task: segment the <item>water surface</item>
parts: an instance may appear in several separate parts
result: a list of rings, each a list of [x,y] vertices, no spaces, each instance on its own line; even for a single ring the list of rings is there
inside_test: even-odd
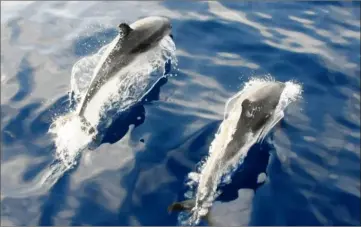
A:
[[[269,75],[280,81],[297,80],[304,88],[303,99],[285,112],[285,117],[263,142],[252,147],[243,165],[232,178],[232,182],[222,188],[222,193],[214,204],[211,214],[219,225],[360,225],[360,2],[287,2],[278,3],[248,2],[185,2],[176,1],[154,2],[1,2],[1,225],[177,225],[178,214],[168,214],[167,207],[172,202],[185,199],[187,173],[192,172],[206,154],[223,117],[225,103],[251,77],[262,77]],[[122,115],[108,128],[103,143],[93,151],[84,153],[75,167],[60,177],[52,188],[27,194],[18,192],[36,185],[54,160],[54,142],[48,131],[54,115],[68,111],[71,72],[73,65],[80,59],[96,52],[115,37],[117,25],[122,22],[131,23],[142,16],[163,15],[171,18],[178,62],[177,75],[161,80],[148,96],[148,101],[136,106]],[[258,175],[264,171],[268,174],[264,184],[257,184]]]

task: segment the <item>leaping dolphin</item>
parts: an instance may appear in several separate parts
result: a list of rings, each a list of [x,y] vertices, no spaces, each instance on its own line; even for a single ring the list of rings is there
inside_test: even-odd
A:
[[[119,33],[116,43],[108,53],[107,55],[102,57],[94,72],[91,83],[77,108],[77,114],[81,119],[81,120],[89,129],[89,133],[95,132],[95,129],[92,127],[90,122],[84,117],[84,113],[89,103],[104,84],[117,74],[120,70],[133,61],[136,57],[138,55],[149,50],[154,47],[165,37],[169,35],[172,39],[171,28],[172,28],[169,18],[158,16],[152,16],[150,17],[146,17],[139,20],[130,25],[126,23],[121,23],[119,26]]]
[[[281,95],[285,88],[285,83],[271,81],[265,83],[252,91],[241,95],[241,109],[232,138],[225,146],[223,150],[215,150],[211,153],[203,167],[202,171],[200,174],[195,199],[187,200],[180,202],[175,202],[168,207],[168,211],[188,211],[192,213],[193,221],[197,222],[201,219],[206,219],[209,224],[211,224],[208,213],[214,198],[221,176],[227,172],[235,163],[239,162],[240,154],[244,149],[248,150],[252,145],[264,137],[269,131],[282,117],[275,117],[275,110],[279,103]],[[205,208],[206,212],[198,210]]]

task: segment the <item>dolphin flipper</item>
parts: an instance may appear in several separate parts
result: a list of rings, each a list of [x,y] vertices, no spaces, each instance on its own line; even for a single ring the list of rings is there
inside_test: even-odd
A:
[[[191,199],[189,200],[185,200],[180,202],[176,202],[172,204],[168,207],[168,212],[177,211],[190,211],[194,208],[195,204],[195,200]],[[208,213],[204,216],[200,218],[204,220],[208,223],[209,226],[211,226],[213,225],[213,223],[210,216],[211,216],[210,213]]]

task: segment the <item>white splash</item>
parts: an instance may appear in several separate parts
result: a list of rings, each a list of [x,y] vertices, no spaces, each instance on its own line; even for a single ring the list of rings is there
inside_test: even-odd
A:
[[[181,214],[179,220],[182,225],[197,225],[201,217],[207,214],[209,209],[218,195],[217,188],[220,183],[229,183],[231,174],[243,161],[246,156],[249,149],[254,143],[262,141],[272,128],[283,118],[285,109],[291,102],[295,101],[301,97],[302,91],[301,85],[290,81],[285,83],[285,87],[282,93],[278,104],[273,115],[269,119],[264,127],[254,134],[250,132],[246,134],[246,143],[240,149],[232,160],[223,161],[223,157],[227,146],[233,138],[233,135],[236,130],[236,126],[242,111],[242,103],[244,99],[259,91],[262,87],[275,81],[270,76],[263,79],[254,78],[245,84],[242,90],[227,101],[225,108],[225,114],[224,119],[219,128],[209,148],[209,155],[202,162],[196,172],[190,173],[188,177],[190,189],[185,196],[189,198],[192,197],[195,201],[195,206],[191,212],[191,216],[187,219]]]
[[[177,59],[175,55],[175,45],[173,41],[170,37],[165,37],[160,41],[159,45],[140,55],[115,75],[111,80],[104,84],[88,105],[84,115],[94,128],[100,126],[104,128],[108,126],[112,121],[114,116],[127,109],[142,99],[152,88],[156,84],[158,80],[165,76],[165,64],[170,59],[172,67],[177,66]],[[93,78],[94,73],[104,60],[116,43],[119,35],[114,40],[107,45],[103,47],[95,54],[81,59],[75,63],[72,69],[71,82],[71,90],[70,94],[74,94],[75,105],[75,109],[69,109],[69,113],[62,116],[58,116],[54,119],[49,131],[53,136],[56,150],[55,155],[57,163],[50,167],[50,172],[47,177],[46,182],[52,186],[62,174],[74,166],[79,155],[86,149],[92,141],[94,137],[100,135],[88,134],[81,129],[82,123],[79,117],[75,114],[77,106],[84,95]]]

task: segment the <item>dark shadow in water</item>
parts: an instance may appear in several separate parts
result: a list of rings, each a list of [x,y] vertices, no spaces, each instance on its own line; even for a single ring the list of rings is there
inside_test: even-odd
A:
[[[227,202],[238,199],[238,191],[241,189],[252,189],[256,191],[264,182],[260,183],[257,183],[258,176],[262,173],[266,173],[268,163],[269,159],[269,153],[272,148],[271,145],[264,141],[263,143],[258,143],[253,145],[250,149],[244,161],[241,165],[232,175],[232,179],[231,183],[219,186],[219,188],[222,192],[217,199],[218,200],[223,202]]]
[[[111,125],[106,131],[104,136],[100,144],[107,143],[111,144],[115,143],[125,136],[129,129],[130,124],[136,127],[140,125],[144,122],[145,118],[145,110],[144,106],[147,102],[151,102],[159,99],[160,89],[166,83],[168,79],[166,77],[162,77],[156,84],[151,91],[148,92],[146,96],[144,96],[142,100],[138,103],[122,113],[121,115],[114,120]],[[169,70],[169,66],[167,66],[168,72]]]

